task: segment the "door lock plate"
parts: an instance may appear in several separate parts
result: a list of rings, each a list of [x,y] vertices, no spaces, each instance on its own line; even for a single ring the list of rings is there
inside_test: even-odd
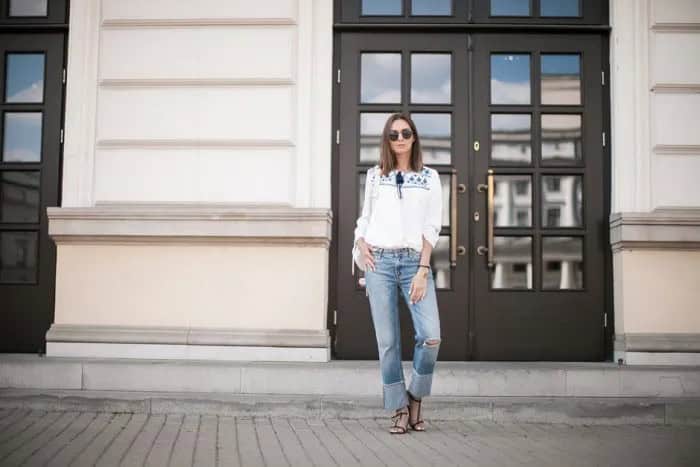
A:
[[[480,215],[479,211],[475,211],[473,215],[473,218],[475,222],[478,222],[480,219]]]

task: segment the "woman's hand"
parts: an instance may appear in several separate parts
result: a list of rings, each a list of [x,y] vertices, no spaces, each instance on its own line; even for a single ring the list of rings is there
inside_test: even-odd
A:
[[[420,268],[416,274],[413,278],[411,284],[410,290],[409,292],[411,304],[415,304],[424,298],[426,294],[427,289],[428,269],[424,268]]]
[[[360,250],[366,269],[373,271],[375,271],[375,266],[374,259],[372,251],[371,246],[365,242],[363,238],[358,238],[357,244]]]

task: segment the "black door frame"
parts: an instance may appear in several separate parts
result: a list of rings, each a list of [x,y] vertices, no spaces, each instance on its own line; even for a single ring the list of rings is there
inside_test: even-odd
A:
[[[363,114],[376,112],[403,111],[418,114],[424,113],[437,114],[449,113],[451,120],[452,157],[449,164],[427,164],[435,169],[446,182],[454,179],[459,183],[465,183],[468,172],[468,159],[463,156],[469,140],[469,133],[465,131],[468,121],[468,81],[469,73],[467,68],[466,37],[462,34],[454,33],[414,36],[392,33],[349,33],[343,36],[341,45],[345,50],[402,53],[402,89],[405,94],[399,104],[373,104],[361,103],[356,91],[359,87],[351,84],[342,88],[340,105],[346,106],[346,111],[356,105]],[[469,280],[469,265],[465,256],[459,256],[457,267],[449,267],[446,254],[442,249],[441,272],[451,278],[448,285],[437,289],[438,301],[453,310],[461,309],[463,313],[440,314],[443,333],[442,359],[463,360],[469,351],[468,297],[454,284],[467,284]],[[422,53],[449,53],[451,57],[451,102],[447,104],[418,104],[410,102],[411,67],[409,57],[411,50],[418,50]],[[345,210],[350,209],[359,212],[358,201],[355,190],[357,177],[374,164],[357,161],[359,134],[358,121],[346,119],[341,122],[341,135],[345,135],[343,168],[344,176],[339,179],[338,192],[352,197],[341,200]],[[344,321],[340,332],[349,335],[372,335],[371,320],[368,314],[355,315],[358,311],[366,309],[367,301],[364,289],[353,282],[348,273],[347,281],[337,285],[336,292],[345,305],[336,319]],[[400,301],[401,312],[402,346],[404,359],[411,355],[414,344],[408,311]],[[466,216],[459,216],[454,229],[444,224],[441,233],[441,241],[449,240],[456,231],[461,244],[465,243],[470,225]],[[371,359],[373,351],[363,341],[344,339],[341,344],[345,351]],[[344,69],[353,69],[360,64],[355,62],[361,55],[353,53],[345,55]],[[349,256],[340,255],[338,261],[340,270],[349,272],[351,268]],[[452,202],[466,202],[465,193],[451,193]],[[339,232],[338,242],[348,243],[348,239],[342,238],[350,233],[346,228]],[[449,218],[450,206],[445,209],[444,218]],[[438,254],[434,254],[432,260],[434,265],[438,260]],[[347,77],[349,83],[358,77]],[[336,216],[336,223],[340,224],[340,218]],[[466,205],[458,208],[464,211]]]
[[[494,290],[490,284],[490,271],[486,264],[486,257],[472,254],[472,283],[471,292],[477,346],[475,357],[479,359],[491,359],[600,361],[604,358],[604,312],[598,304],[605,303],[604,283],[597,271],[605,271],[604,238],[607,225],[601,223],[609,217],[598,182],[604,173],[603,162],[602,123],[598,117],[602,112],[602,88],[600,79],[602,44],[597,34],[509,34],[500,32],[496,34],[482,33],[475,35],[476,49],[473,81],[477,87],[472,114],[524,113],[532,117],[532,148],[531,163],[527,165],[506,164],[490,161],[489,121],[484,118],[475,119],[475,138],[481,140],[481,152],[470,149],[475,167],[471,172],[476,178],[472,183],[472,209],[487,214],[486,193],[478,193],[475,187],[480,183],[486,183],[487,169],[492,168],[496,179],[503,176],[526,176],[531,182],[531,223],[529,227],[495,227],[494,236],[530,238],[532,288],[528,290],[510,289]],[[528,106],[492,105],[489,96],[489,58],[492,53],[527,54],[531,61],[530,79],[533,98]],[[581,56],[581,103],[576,105],[541,105],[539,100],[541,79],[538,64],[543,54],[569,54],[574,52]],[[542,182],[544,176],[571,175],[581,177],[583,200],[583,223],[575,227],[542,227]],[[542,272],[542,239],[558,237],[582,239],[583,271],[583,288],[570,290],[546,289]],[[541,133],[538,116],[548,114],[582,115],[582,159],[573,163],[560,161],[544,162],[539,158]],[[474,232],[476,237],[470,247],[487,244],[486,226],[484,221]]]
[[[24,322],[20,323],[10,316],[0,316],[7,333],[12,327],[17,335],[10,339],[4,339],[0,352],[46,353],[45,333],[54,320],[56,265],[56,247],[48,235],[48,222],[46,206],[61,206],[62,184],[63,148],[62,140],[65,117],[65,71],[67,62],[68,36],[69,0],[49,0],[46,17],[9,17],[9,0],[0,0],[0,36],[7,38],[4,44],[10,44],[11,52],[46,52],[44,74],[44,99],[42,104],[16,104],[4,105],[4,88],[0,90],[4,111],[13,112],[42,111],[42,160],[37,163],[3,162],[2,167],[7,170],[40,170],[39,223],[3,224],[4,230],[13,231],[35,228],[38,232],[39,249],[37,259],[38,275],[36,284],[21,283],[1,285],[8,295],[0,296],[0,308],[15,309],[21,307],[26,315]],[[0,85],[4,85],[6,69],[0,71]]]
[[[473,6],[481,0],[469,0],[469,14],[466,22],[453,21],[441,23],[433,21],[424,21],[424,18],[373,18],[366,20],[362,18],[342,18],[341,0],[335,0],[334,4],[336,21],[334,26],[333,47],[333,76],[341,65],[340,37],[343,33],[364,31],[383,32],[401,31],[410,32],[460,32],[469,33],[502,31],[512,33],[537,32],[546,34],[559,33],[593,33],[600,36],[602,43],[602,64],[605,80],[603,88],[602,127],[610,142],[610,95],[609,36],[611,29],[608,23],[608,0],[600,0],[600,7],[596,9],[599,18],[589,19],[571,24],[561,24],[554,20],[534,21],[520,20],[514,21],[489,19],[487,23],[473,24]],[[614,321],[612,271],[612,253],[609,247],[609,229],[602,228],[603,243],[606,247],[604,253],[604,309],[607,325],[603,330],[603,340],[604,346],[603,359],[611,361],[613,353]],[[332,229],[333,235],[329,251],[328,326],[333,343],[336,336],[336,315],[338,308],[338,294],[336,287],[338,276],[338,223],[334,222]],[[339,182],[339,147],[336,143],[336,130],[340,128],[340,109],[339,82],[335,81],[333,89],[333,112],[332,121],[334,132],[329,136],[332,149],[332,186],[337,187]],[[603,178],[602,185],[605,210],[604,217],[608,218],[610,213],[611,179],[610,144],[603,148]],[[337,213],[340,208],[338,190],[332,189],[332,209]],[[332,344],[333,357],[337,358],[334,344]],[[347,280],[352,280],[348,273]]]

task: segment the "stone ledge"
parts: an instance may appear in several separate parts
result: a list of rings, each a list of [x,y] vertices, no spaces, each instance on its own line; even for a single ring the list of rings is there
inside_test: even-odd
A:
[[[674,352],[678,353],[691,352],[700,352],[700,334],[684,333],[651,334],[645,333],[627,333],[615,335],[614,344],[614,349],[620,351],[643,352]]]
[[[384,418],[388,412],[381,408],[381,397],[349,397],[294,395],[183,393],[88,391],[6,390],[0,390],[0,408],[16,408],[52,411],[83,411],[109,413],[182,414],[272,417],[276,416],[330,419],[338,418],[349,419]],[[700,425],[700,400],[683,400],[663,398],[497,397],[459,397],[431,396],[425,404],[432,420],[475,420],[512,423],[528,422],[609,425],[635,424]]]
[[[114,205],[109,204],[93,207],[47,208],[49,223],[49,234],[58,244],[70,242],[162,242],[173,241],[196,242],[221,242],[255,244],[297,244],[328,247],[331,239],[332,212],[328,209],[298,208],[287,206],[239,206],[211,204],[179,204],[149,205],[135,203]]]
[[[28,355],[0,355],[0,387],[15,388],[182,392],[225,392],[231,394],[262,394],[367,397],[381,397],[381,388],[378,361],[287,362],[244,362],[161,360],[142,360],[40,357]],[[700,398],[700,366],[619,366],[612,363],[538,362],[438,362],[432,393],[437,396],[480,397],[641,397]],[[411,363],[404,361],[404,374],[409,375]]]
[[[613,213],[610,217],[610,240],[613,251],[630,248],[643,249],[685,249],[700,250],[700,208],[690,208],[686,209],[660,209],[647,213]]]
[[[284,330],[250,329],[192,328],[108,326],[53,324],[46,335],[47,342],[113,343],[146,344],[212,345],[217,346],[255,346],[278,347],[313,347],[326,348],[330,346],[328,330]]]

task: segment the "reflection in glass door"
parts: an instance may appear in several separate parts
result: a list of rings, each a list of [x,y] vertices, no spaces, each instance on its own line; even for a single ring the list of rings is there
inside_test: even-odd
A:
[[[48,236],[45,207],[58,205],[61,109],[63,92],[62,74],[63,64],[63,34],[4,34],[0,47],[0,85],[2,90],[0,105],[0,352],[35,352],[44,348],[44,334],[52,322],[55,269],[55,248]],[[46,2],[10,2],[10,15],[22,18],[46,15]]]

